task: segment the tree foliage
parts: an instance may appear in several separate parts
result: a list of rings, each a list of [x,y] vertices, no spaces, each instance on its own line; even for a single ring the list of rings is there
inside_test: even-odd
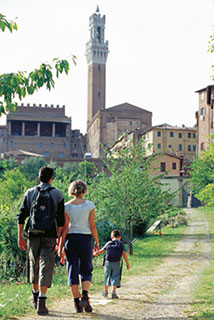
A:
[[[213,198],[214,200],[214,137],[212,134],[211,138],[211,142],[209,148],[202,153],[200,158],[195,159],[192,164],[190,173],[191,175],[191,188],[196,197],[205,204],[210,206],[214,205]]]
[[[15,111],[17,107],[17,102],[14,102],[18,99],[21,100],[27,95],[32,95],[36,91],[43,87],[45,87],[49,90],[53,89],[55,84],[54,75],[58,78],[60,74],[64,73],[68,74],[70,67],[68,60],[62,59],[54,58],[51,64],[46,63],[42,63],[39,67],[30,72],[23,71],[19,71],[15,73],[7,73],[0,75],[0,115],[5,114],[10,111]],[[0,14],[0,28],[3,32],[7,27],[11,32],[17,29],[16,23],[8,21],[4,16]],[[75,65],[76,63],[76,56],[72,55],[72,60]]]
[[[4,32],[6,28],[11,32],[14,30],[17,30],[18,29],[17,25],[15,21],[11,21],[7,19],[6,20],[6,16],[0,13],[0,29]]]
[[[214,183],[214,143],[212,141],[208,149],[204,151],[203,152],[200,158],[196,158],[193,162],[191,166],[191,172],[190,170],[191,178],[191,183],[192,187],[191,188],[193,192],[197,194],[205,188],[208,184],[213,183]],[[212,139],[213,140],[213,136]]]
[[[132,149],[125,149],[120,155],[120,159],[115,159],[111,157],[107,158],[104,162],[109,173],[103,170],[92,182],[89,189],[90,198],[95,202],[96,208],[96,215],[99,229],[103,228],[106,230],[114,228],[119,228],[123,233],[128,241],[132,239],[136,229],[141,225],[141,236],[150,223],[151,223],[160,215],[164,213],[167,207],[167,200],[170,196],[167,192],[162,191],[161,185],[159,181],[160,177],[151,168],[151,163],[154,159],[154,156],[149,157],[145,157],[145,153],[142,149],[141,142]],[[100,232],[103,234],[103,230]]]

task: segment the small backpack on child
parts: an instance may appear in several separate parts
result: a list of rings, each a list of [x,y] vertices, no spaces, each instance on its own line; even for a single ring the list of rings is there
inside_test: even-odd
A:
[[[122,243],[118,240],[112,240],[107,244],[106,249],[105,260],[111,262],[116,262],[120,261],[122,254]]]

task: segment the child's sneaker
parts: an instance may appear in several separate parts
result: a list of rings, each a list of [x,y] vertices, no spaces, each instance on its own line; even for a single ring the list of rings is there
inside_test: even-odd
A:
[[[104,297],[108,297],[108,291],[103,291],[102,296]]]
[[[119,299],[119,298],[116,293],[117,292],[112,292],[111,298],[114,299]]]

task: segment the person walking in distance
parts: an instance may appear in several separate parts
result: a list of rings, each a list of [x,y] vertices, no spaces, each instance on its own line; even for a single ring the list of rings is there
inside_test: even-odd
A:
[[[60,239],[65,220],[64,213],[64,198],[62,194],[58,189],[51,187],[54,170],[44,165],[39,171],[39,176],[40,184],[27,190],[25,194],[17,216],[18,224],[18,247],[23,250],[28,249],[30,268],[30,281],[32,284],[32,297],[31,304],[40,316],[48,314],[48,310],[46,306],[46,296],[47,288],[51,288],[56,242],[56,237]],[[27,246],[23,234],[24,224],[27,217],[28,219],[25,230],[25,234],[27,235]]]
[[[89,302],[88,293],[92,278],[93,265],[92,264],[93,251],[92,244],[92,236],[94,240],[94,250],[95,252],[99,250],[99,244],[98,235],[95,223],[95,205],[91,201],[82,199],[87,190],[87,186],[86,183],[80,180],[76,180],[71,183],[69,187],[69,195],[74,197],[73,199],[65,204],[65,214],[67,214],[69,219],[69,227],[65,242],[65,250],[67,261],[68,286],[70,286],[74,300],[74,303],[77,313],[81,313],[85,309],[86,312],[92,312],[92,307]],[[81,277],[82,293],[80,296],[79,287],[79,273]]]

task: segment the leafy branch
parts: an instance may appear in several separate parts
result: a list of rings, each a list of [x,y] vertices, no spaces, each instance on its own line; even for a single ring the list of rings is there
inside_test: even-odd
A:
[[[0,29],[4,32],[7,27],[11,33],[13,30],[17,30],[18,28],[16,22],[5,19],[7,18],[2,14],[0,12]]]
[[[0,75],[0,117],[10,111],[15,111],[17,107],[17,102],[13,101],[19,98],[21,101],[27,94],[32,95],[37,90],[43,87],[43,86],[50,90],[54,87],[55,83],[54,78],[54,71],[56,74],[57,79],[60,74],[64,73],[67,75],[69,71],[70,67],[69,63],[67,60],[55,58],[51,64],[42,63],[39,68],[29,73],[25,71],[19,71],[16,73],[8,73]],[[4,32],[7,27],[12,33],[13,30],[17,30],[17,26],[15,22],[7,20],[4,15],[0,14],[0,29]],[[72,55],[72,61],[76,66],[76,56]]]

